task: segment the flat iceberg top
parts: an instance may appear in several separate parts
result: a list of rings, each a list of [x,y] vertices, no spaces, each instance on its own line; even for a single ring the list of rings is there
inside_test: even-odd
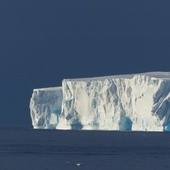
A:
[[[39,88],[33,89],[34,93],[36,91],[51,91],[62,90],[62,89],[61,85],[60,87],[53,87]]]
[[[130,79],[134,77],[135,76],[145,75],[151,77],[166,79],[170,79],[170,72],[148,72],[144,73],[140,73],[132,74],[116,75],[105,76],[97,77],[80,78],[68,78],[63,80],[79,81],[98,81],[113,78],[113,79],[115,78]],[[36,91],[49,91],[62,90],[62,86],[58,86],[60,87],[51,87],[39,88],[33,89],[34,93]]]
[[[166,79],[170,79],[170,72],[148,72],[144,73],[140,73],[132,74],[116,75],[105,76],[97,77],[81,78],[66,79],[64,80],[79,81],[92,81],[103,80],[113,78],[113,79],[116,78],[130,79],[134,77],[135,76],[140,76],[145,75],[151,77]]]

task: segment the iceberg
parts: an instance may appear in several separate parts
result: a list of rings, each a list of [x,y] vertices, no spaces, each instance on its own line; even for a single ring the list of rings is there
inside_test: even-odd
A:
[[[58,121],[60,113],[61,115],[62,97],[62,88],[60,87],[56,87],[52,88],[48,88],[38,89],[34,89],[33,92],[32,97],[30,101],[30,110],[32,122],[33,127],[35,128],[48,129],[52,129],[56,128],[57,125],[59,120]]]
[[[50,129],[62,129],[85,130],[106,130],[129,131],[170,131],[170,72],[150,72],[148,73],[144,73],[124,75],[119,75],[102,77],[71,79],[64,79],[62,82],[62,87],[55,87],[39,89],[34,89],[30,102],[30,116],[31,114],[33,128]]]

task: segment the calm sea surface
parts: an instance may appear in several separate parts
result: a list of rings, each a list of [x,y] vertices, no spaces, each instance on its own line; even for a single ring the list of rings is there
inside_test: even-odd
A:
[[[106,170],[134,170],[132,169],[141,170],[170,170],[170,133],[166,132],[157,133],[157,132],[149,133],[151,132],[130,132],[98,131],[76,131],[42,130],[35,130],[27,128],[0,128],[0,170],[18,170],[22,169],[26,170],[42,169],[47,170],[52,169],[62,170],[69,169]]]

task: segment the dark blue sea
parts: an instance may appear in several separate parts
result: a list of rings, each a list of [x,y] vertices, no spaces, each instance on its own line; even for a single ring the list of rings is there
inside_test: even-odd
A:
[[[0,170],[66,170],[75,169],[92,170],[163,170],[170,170],[170,133],[166,132],[134,132],[100,131],[75,131],[53,130],[35,130],[31,128],[1,127],[0,130]]]

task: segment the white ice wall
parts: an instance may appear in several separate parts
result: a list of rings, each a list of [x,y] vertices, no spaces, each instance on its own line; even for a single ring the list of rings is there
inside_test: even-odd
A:
[[[55,98],[50,98],[46,96],[58,96],[58,92],[51,91],[49,95],[42,97],[41,95],[34,92],[31,101],[32,104],[30,105],[33,124],[34,128],[40,127],[43,128],[47,128],[51,127],[59,129],[80,129],[103,130],[131,130],[154,131],[162,131],[169,128],[170,116],[170,73],[144,73],[142,74],[104,77],[84,79],[67,79],[63,80],[62,85],[63,96],[57,97],[57,102]],[[53,110],[61,110],[61,114],[57,114],[57,118],[55,118]],[[49,90],[44,90],[44,94],[49,94]],[[43,110],[44,107],[46,108],[50,107],[50,111]],[[44,105],[43,100],[47,101]],[[59,104],[51,104],[55,102]],[[37,99],[40,101],[37,103]],[[62,101],[62,106],[60,105]]]
[[[51,128],[55,129],[58,123],[58,119],[61,113],[62,99],[62,88],[60,87],[55,87],[53,88],[35,89],[34,88],[33,93],[30,102],[30,113],[32,120],[32,124],[34,128],[40,128],[45,129]]]

